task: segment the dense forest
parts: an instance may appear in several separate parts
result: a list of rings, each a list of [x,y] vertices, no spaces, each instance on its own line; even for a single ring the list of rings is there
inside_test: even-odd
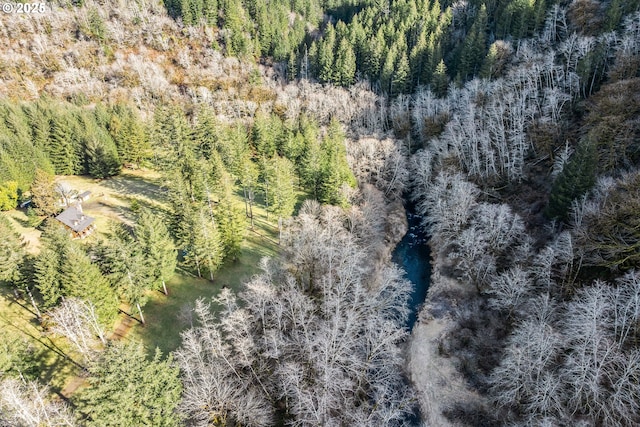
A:
[[[522,425],[637,425],[637,341],[634,337],[638,283],[637,182],[639,157],[633,88],[637,83],[637,13],[624,17],[618,31],[599,33],[603,22],[600,14],[581,15],[583,2],[552,9],[541,32],[529,40],[519,42],[504,73],[493,80],[475,80],[439,99],[426,90],[412,97],[413,107],[406,112],[425,121],[414,123],[414,132],[429,133],[428,141],[411,157],[412,195],[430,233],[442,277],[454,278],[460,286],[439,286],[436,280],[429,294],[434,308],[450,299],[465,299],[463,307],[453,311],[455,325],[440,341],[442,354],[453,359],[471,387],[481,392],[486,400],[467,405],[462,400],[449,409],[448,417],[482,425],[506,422]]]
[[[640,138],[640,12],[636,1],[614,0],[453,2],[417,0],[377,1],[151,0],[104,2],[89,0],[48,2],[45,12],[0,15],[0,307],[6,337],[0,341],[0,426],[131,426],[520,425],[634,426],[640,424]],[[412,285],[390,255],[407,229],[403,205],[419,216],[431,249],[432,272],[428,294],[412,330],[407,329]],[[82,215],[99,215],[94,235],[72,240],[56,218],[80,193],[69,182],[90,184],[101,190]],[[180,335],[180,345],[158,348],[143,338],[153,334],[159,297],[168,304],[157,310]],[[122,325],[134,320],[140,335],[127,335]],[[179,285],[194,289],[184,303]]]

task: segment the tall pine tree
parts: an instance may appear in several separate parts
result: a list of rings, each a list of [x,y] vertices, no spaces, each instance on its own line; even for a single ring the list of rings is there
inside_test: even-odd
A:
[[[166,281],[172,277],[175,271],[176,263],[176,251],[175,244],[169,233],[169,232],[162,219],[147,209],[143,209],[140,213],[135,230],[135,236],[141,252],[149,269],[149,276],[156,288],[162,288],[165,294],[167,294]]]
[[[171,357],[164,360],[159,350],[149,360],[142,345],[134,342],[125,344],[119,343],[111,344],[96,362],[90,366],[87,380],[90,386],[84,389],[73,398],[78,410],[84,417],[83,425],[104,427],[135,426],[176,427],[182,425],[180,417],[176,410],[179,403],[182,388],[179,376],[179,370],[172,362]]]
[[[586,140],[582,140],[579,144],[574,154],[554,182],[551,191],[549,199],[549,204],[546,211],[547,216],[564,220],[568,218],[569,211],[573,200],[585,194],[595,183],[595,174],[597,166],[597,153],[593,142]]]
[[[24,256],[24,249],[20,236],[15,230],[13,226],[6,217],[0,216],[0,241],[0,281],[12,282],[17,279],[20,264]]]

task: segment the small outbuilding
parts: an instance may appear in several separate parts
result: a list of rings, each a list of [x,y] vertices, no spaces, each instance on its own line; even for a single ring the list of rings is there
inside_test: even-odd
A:
[[[91,192],[89,191],[84,191],[77,196],[77,200],[81,202],[85,201],[89,199],[91,195]]]
[[[95,219],[84,214],[80,203],[71,206],[66,209],[55,218],[64,225],[66,229],[70,231],[73,238],[78,238],[83,239],[91,234],[95,229],[95,225],[94,223]]]

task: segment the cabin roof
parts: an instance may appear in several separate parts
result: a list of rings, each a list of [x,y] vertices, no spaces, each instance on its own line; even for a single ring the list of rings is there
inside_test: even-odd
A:
[[[71,229],[76,232],[81,232],[87,228],[93,223],[95,219],[84,214],[81,207],[75,205],[69,207],[57,216],[56,215],[56,219]]]

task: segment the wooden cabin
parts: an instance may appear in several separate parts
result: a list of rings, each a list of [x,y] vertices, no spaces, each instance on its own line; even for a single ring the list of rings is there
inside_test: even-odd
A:
[[[56,217],[56,220],[63,224],[66,229],[69,230],[73,238],[78,238],[83,239],[91,234],[95,229],[95,225],[94,223],[95,219],[84,214],[80,203],[71,206],[66,209]]]

